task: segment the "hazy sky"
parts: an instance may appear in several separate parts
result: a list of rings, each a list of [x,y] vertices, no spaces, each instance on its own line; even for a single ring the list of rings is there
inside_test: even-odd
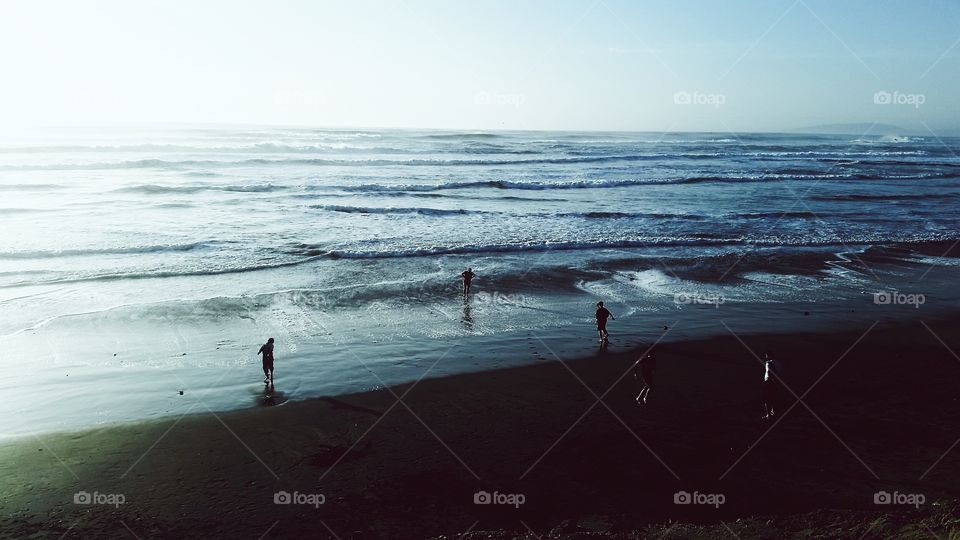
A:
[[[145,122],[234,123],[487,129],[552,129],[749,131],[786,129],[828,123],[880,122],[945,133],[960,127],[960,4],[957,0],[810,0],[700,1],[558,0],[448,1],[419,0],[269,1],[88,1],[0,0],[0,120],[5,126]]]

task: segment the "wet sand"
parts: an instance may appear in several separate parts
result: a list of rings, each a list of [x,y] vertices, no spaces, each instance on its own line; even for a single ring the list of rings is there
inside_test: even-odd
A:
[[[836,332],[745,335],[665,343],[659,350],[657,384],[646,407],[632,401],[640,386],[629,374],[638,349],[613,341],[608,350],[566,362],[551,361],[551,338],[528,337],[527,347],[544,360],[533,365],[431,379],[369,392],[270,406],[283,401],[283,388],[259,398],[264,407],[215,414],[198,403],[187,416],[73,432],[22,437],[0,447],[4,497],[0,503],[0,528],[7,537],[70,537],[420,538],[469,532],[468,537],[503,537],[588,530],[622,533],[674,521],[739,527],[735,519],[758,515],[773,536],[787,536],[788,524],[829,532],[835,511],[856,513],[867,524],[886,515],[920,519],[960,498],[960,465],[956,381],[960,371],[960,337],[952,316],[919,322],[889,321]],[[789,394],[781,420],[763,421],[759,399],[762,366],[745,345],[758,354],[771,347],[784,362],[786,384],[804,401],[798,405]],[[921,507],[874,504],[875,492],[924,496]],[[678,491],[724,497],[720,506],[674,504]],[[474,504],[478,490],[497,494],[498,500],[524,504]],[[78,491],[107,503],[122,495],[123,504],[74,504]],[[277,492],[287,492],[299,502],[323,504],[274,504]],[[942,519],[931,526],[941,536],[960,524]],[[480,356],[506,353],[493,349],[455,352]],[[850,537],[875,534],[852,525]]]

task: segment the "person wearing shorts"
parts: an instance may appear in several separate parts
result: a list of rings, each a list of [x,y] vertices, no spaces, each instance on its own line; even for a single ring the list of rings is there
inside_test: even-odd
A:
[[[606,329],[607,318],[615,319],[611,312],[604,307],[604,303],[601,301],[597,303],[597,309],[595,314],[600,341],[603,342],[608,339],[609,335]]]
[[[472,268],[468,268],[467,270],[461,273],[461,275],[463,282],[463,293],[466,297],[470,292],[472,279],[477,275],[472,271]]]
[[[269,384],[273,382],[274,368],[274,338],[271,337],[259,350],[257,354],[262,355],[262,366],[265,377],[264,382],[265,384]]]

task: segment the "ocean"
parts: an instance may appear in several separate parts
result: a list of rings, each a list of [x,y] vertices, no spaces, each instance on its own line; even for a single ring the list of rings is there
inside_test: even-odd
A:
[[[510,336],[572,336],[593,343],[592,304],[604,299],[624,327],[645,328],[698,312],[700,330],[709,332],[703,318],[727,313],[776,321],[775,315],[808,311],[812,305],[831,310],[830,323],[860,307],[900,302],[899,317],[945,302],[958,267],[954,247],[960,236],[960,140],[907,136],[679,133],[460,132],[415,130],[155,127],[61,131],[0,137],[0,346],[4,352],[0,385],[17,413],[0,420],[1,435],[236,408],[368,389],[400,381],[553,359],[524,357],[503,345]],[[277,338],[277,395],[263,395],[257,348],[268,336]],[[471,299],[461,298],[459,274],[469,266],[478,274]],[[448,355],[451,342],[468,347],[469,353]]]

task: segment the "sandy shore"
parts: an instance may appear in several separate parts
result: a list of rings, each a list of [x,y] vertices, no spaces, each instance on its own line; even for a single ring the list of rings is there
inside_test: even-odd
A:
[[[674,521],[737,528],[758,522],[738,519],[757,515],[771,537],[790,536],[793,530],[828,528],[839,511],[855,517],[840,536],[872,537],[895,533],[892,522],[922,523],[943,537],[960,522],[932,517],[959,498],[960,459],[956,381],[960,371],[960,338],[953,317],[923,322],[887,322],[843,332],[728,336],[664,344],[659,351],[658,385],[646,407],[632,401],[639,387],[628,371],[638,351],[624,347],[565,362],[550,361],[551,343],[531,335],[527,346],[545,360],[535,365],[432,379],[371,392],[216,414],[200,405],[187,416],[76,432],[28,436],[2,445],[2,532],[9,537],[65,537],[418,538],[470,532],[466,537],[503,537],[588,530],[624,533]],[[761,420],[760,385],[762,367],[745,346],[758,353],[772,347],[785,364],[786,383],[802,400],[775,422]],[[924,498],[920,506],[874,504],[878,491]],[[673,499],[680,490],[706,498],[720,505],[677,505]],[[483,490],[510,504],[474,504],[475,495]],[[274,504],[277,492],[290,493],[296,504]],[[89,493],[95,504],[75,504],[76,493]]]

